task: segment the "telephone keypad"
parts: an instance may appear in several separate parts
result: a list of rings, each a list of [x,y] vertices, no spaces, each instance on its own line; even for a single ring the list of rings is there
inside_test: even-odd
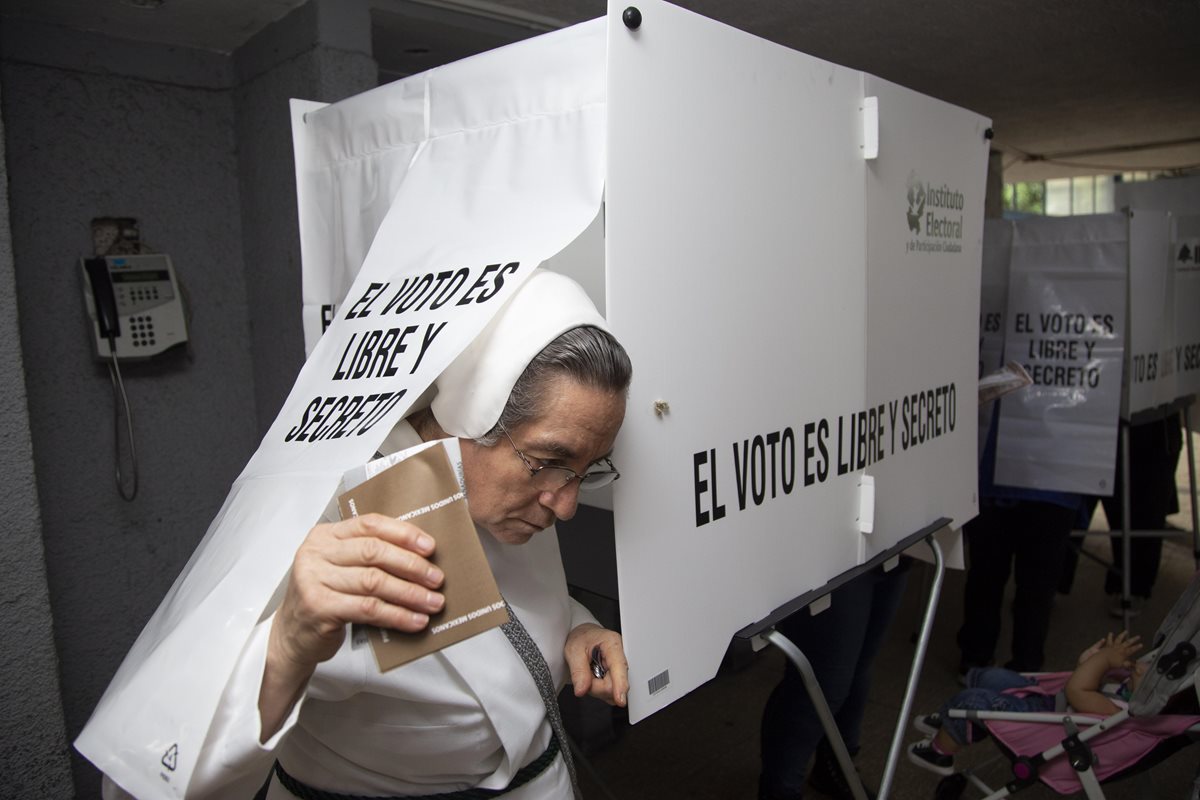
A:
[[[128,318],[133,347],[153,346],[156,343],[153,322],[153,318],[149,315],[133,315]]]

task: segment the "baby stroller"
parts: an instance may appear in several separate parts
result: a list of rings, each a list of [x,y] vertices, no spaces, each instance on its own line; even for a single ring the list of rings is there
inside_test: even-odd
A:
[[[1089,799],[1104,798],[1101,785],[1145,770],[1200,739],[1200,685],[1196,679],[1200,668],[1200,572],[1195,575],[1156,633],[1148,655],[1149,669],[1124,709],[1106,719],[1073,713],[1007,713],[950,709],[949,715],[981,723],[1011,763],[1012,777],[1001,789],[993,790],[970,769],[942,778],[935,795],[937,800],[959,800],[969,783],[990,799],[1001,798],[1039,782],[1064,795],[1083,791]],[[1050,693],[1060,691],[1071,673],[1045,673],[1030,675]],[[1188,796],[1194,800],[1200,797],[1200,771]]]

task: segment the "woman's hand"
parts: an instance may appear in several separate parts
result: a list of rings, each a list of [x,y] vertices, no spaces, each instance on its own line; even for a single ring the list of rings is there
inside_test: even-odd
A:
[[[564,650],[564,656],[569,668],[575,696],[580,697],[589,694],[612,705],[625,706],[627,701],[628,683],[628,667],[620,634],[592,623],[584,623],[574,628],[568,635]],[[604,677],[598,679],[592,672],[593,650],[599,648],[597,656],[604,669]]]
[[[259,702],[263,723],[261,738],[263,742],[278,730],[318,664],[333,657],[344,641],[346,624],[359,623],[408,632],[421,631],[428,623],[430,615],[444,606],[444,596],[437,591],[445,575],[428,560],[434,550],[434,540],[414,525],[374,513],[334,523],[318,525],[311,530],[294,557],[284,598],[274,617],[269,636],[266,666]]]

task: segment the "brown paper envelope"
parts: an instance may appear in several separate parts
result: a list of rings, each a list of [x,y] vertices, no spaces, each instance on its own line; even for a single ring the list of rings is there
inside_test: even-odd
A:
[[[443,447],[429,448],[393,466],[340,496],[338,500],[343,518],[370,513],[379,513],[398,518],[405,518],[433,537],[437,544],[431,561],[442,569],[446,577],[442,589],[446,599],[442,611],[433,615],[425,630],[412,634],[372,627],[368,629],[368,637],[382,672],[507,622],[508,615],[483,551],[453,469]]]

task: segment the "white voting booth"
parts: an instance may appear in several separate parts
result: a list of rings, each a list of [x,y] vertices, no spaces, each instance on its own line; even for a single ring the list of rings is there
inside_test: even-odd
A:
[[[623,636],[630,665],[630,717],[637,722],[713,677],[732,635],[795,610],[841,581],[918,543],[942,558],[931,534],[942,532],[948,560],[962,562],[955,529],[976,513],[976,349],[988,119],[887,82],[784,48],[655,0],[637,3],[637,19],[613,5],[607,17],[443,67],[329,106],[296,102],[294,120],[309,358],[289,399],[193,559],[125,662],[76,746],[99,767],[146,796],[182,797],[225,678],[249,630],[267,607],[296,547],[335,490],[341,472],[367,459],[388,430],[536,266],[567,272],[587,287],[634,361],[634,382],[614,457],[623,475],[612,491]]]
[[[1131,218],[1121,213],[1069,218],[1032,218],[1014,222],[1010,247],[1007,307],[1005,313],[1005,358],[1024,364],[1034,384],[1000,401],[995,480],[997,484],[1096,495],[1111,493],[1121,395],[1126,319],[1126,302],[1131,242],[1138,237],[1130,231]]]
[[[1195,266],[1179,263],[1180,252],[1191,253],[1187,232],[1196,226],[1195,217],[1174,217],[1163,211],[1134,210],[1101,215],[988,222],[983,265],[980,348],[981,369],[995,368],[1003,360],[1018,360],[1032,374],[1033,386],[1002,401],[996,475],[998,484],[1099,495],[1112,493],[1119,419],[1130,419],[1175,403],[1197,392],[1196,369],[1189,360],[1188,343],[1197,341]]]
[[[636,33],[610,29],[608,170],[606,184],[608,318],[633,357],[636,374],[618,450],[630,473],[615,486],[615,518],[622,625],[632,663],[630,715],[636,721],[713,677],[734,631],[874,557],[943,516],[960,524],[974,515],[976,361],[972,346],[978,303],[987,120],[885,82],[769,43],[665,5],[642,7],[646,21]]]
[[[980,349],[983,368],[994,368],[1003,360],[1018,360],[1033,377],[1033,385],[1002,400],[997,439],[995,480],[998,485],[1054,490],[1099,496],[1125,492],[1123,507],[1129,510],[1128,482],[1115,483],[1118,436],[1128,436],[1128,425],[1187,409],[1200,388],[1200,361],[1196,356],[1200,334],[1200,265],[1193,253],[1200,239],[1200,223],[1195,216],[1176,216],[1165,210],[1128,209],[1113,214],[987,222],[983,262]],[[1126,544],[1130,533],[1128,518],[1108,521],[1113,531],[1123,531]],[[1189,472],[1195,497],[1194,458],[1188,440]],[[986,425],[992,408],[981,409],[981,426]],[[1124,597],[1130,597],[1126,575]]]
[[[1136,235],[1130,251],[1129,307],[1131,316],[1125,366],[1126,376],[1122,401],[1123,475],[1131,476],[1129,426],[1181,412],[1191,504],[1193,557],[1200,567],[1200,506],[1197,502],[1196,461],[1190,429],[1196,429],[1195,403],[1200,394],[1200,271],[1200,217],[1168,211],[1138,209],[1131,212],[1131,236]],[[1123,493],[1124,520],[1110,520],[1110,527],[1122,530],[1123,564],[1130,564],[1129,541],[1132,535],[1166,535],[1161,531],[1131,531],[1130,519],[1131,498],[1128,478],[1113,490]],[[1130,580],[1123,576],[1123,606],[1129,614]]]
[[[1170,348],[1162,347],[1158,372],[1159,381],[1169,384],[1173,379],[1174,391],[1159,389],[1154,396],[1156,402],[1169,402],[1168,398],[1200,397],[1200,313],[1196,313],[1200,306],[1200,215],[1177,215],[1172,217],[1169,262],[1166,269],[1173,297],[1167,296],[1164,307],[1172,312],[1175,336]],[[1196,431],[1199,421],[1193,412],[1192,429]],[[1163,367],[1173,362],[1173,369]]]

